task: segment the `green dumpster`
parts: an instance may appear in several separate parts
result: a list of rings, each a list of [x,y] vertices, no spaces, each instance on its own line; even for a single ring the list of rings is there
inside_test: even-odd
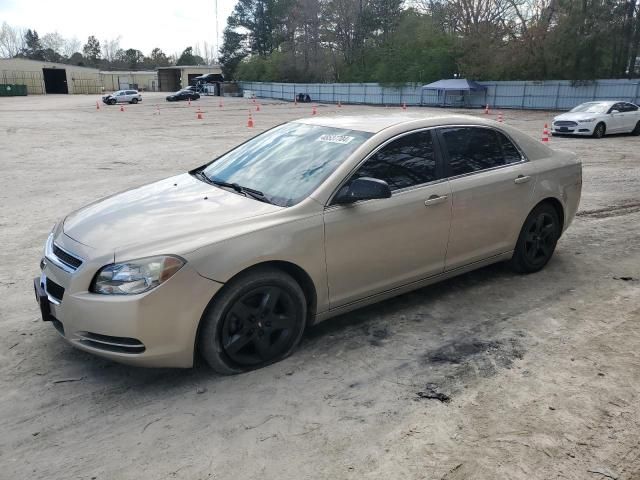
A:
[[[0,96],[27,96],[27,86],[22,84],[0,84]]]

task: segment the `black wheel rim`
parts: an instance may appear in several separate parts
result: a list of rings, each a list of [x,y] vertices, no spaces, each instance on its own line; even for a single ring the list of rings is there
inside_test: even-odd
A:
[[[542,213],[537,216],[535,221],[530,224],[525,237],[524,249],[526,258],[533,264],[538,264],[547,261],[551,255],[556,241],[556,227],[554,219],[549,213]]]
[[[596,136],[600,138],[604,135],[604,128],[602,125],[598,125],[596,128]]]
[[[231,361],[241,366],[255,366],[275,360],[285,353],[290,347],[295,336],[294,331],[298,322],[292,297],[284,289],[274,286],[267,286],[257,288],[243,295],[228,309],[222,324],[221,340],[223,350]]]

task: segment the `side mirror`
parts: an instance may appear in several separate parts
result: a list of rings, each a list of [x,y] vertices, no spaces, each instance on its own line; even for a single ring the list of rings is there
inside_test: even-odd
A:
[[[368,177],[354,179],[349,185],[343,187],[338,193],[334,200],[334,204],[349,204],[363,200],[387,198],[391,197],[391,191],[389,186],[386,181]]]
[[[613,109],[612,111],[611,109],[611,114],[621,113],[618,111],[620,110],[614,109]]]

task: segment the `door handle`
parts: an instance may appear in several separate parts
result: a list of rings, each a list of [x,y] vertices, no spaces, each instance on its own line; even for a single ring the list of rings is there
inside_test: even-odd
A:
[[[532,179],[530,178],[532,177],[528,176],[519,175],[514,181],[514,183],[519,184],[521,184],[529,182]]]
[[[439,204],[444,202],[448,199],[447,195],[437,196],[439,195],[432,195],[424,202],[425,206],[429,206]]]

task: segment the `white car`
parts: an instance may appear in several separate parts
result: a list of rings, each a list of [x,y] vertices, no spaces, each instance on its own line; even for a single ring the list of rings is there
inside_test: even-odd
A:
[[[117,103],[130,103],[135,104],[142,101],[142,95],[136,90],[120,90],[108,95],[102,97],[103,103],[110,105],[114,105]]]
[[[552,134],[557,135],[566,134],[592,136],[596,138],[602,138],[605,134],[624,133],[632,133],[640,136],[640,111],[638,106],[630,102],[618,101],[594,101],[584,103],[577,106],[570,111],[554,118],[552,124]]]

